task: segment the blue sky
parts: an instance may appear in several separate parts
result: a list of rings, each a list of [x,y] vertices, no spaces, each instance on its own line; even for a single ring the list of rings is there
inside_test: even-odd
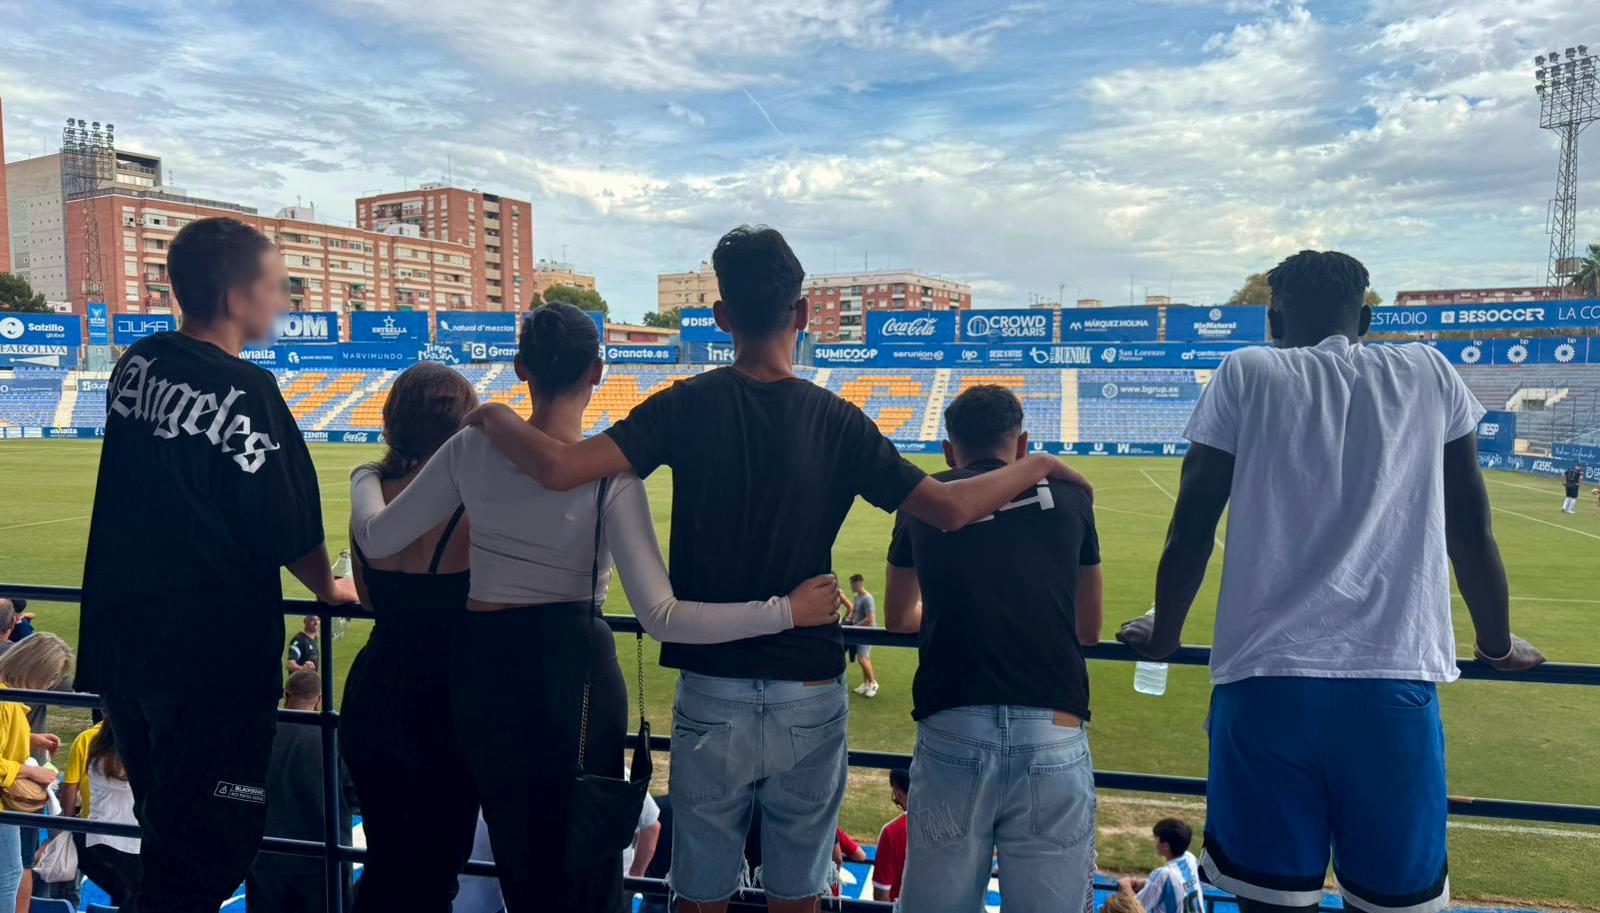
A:
[[[1116,304],[1151,291],[1202,304],[1225,298],[1245,275],[1303,247],[1340,248],[1365,260],[1386,299],[1398,288],[1527,283],[1543,276],[1545,202],[1554,188],[1554,143],[1538,130],[1531,56],[1600,34],[1600,7],[1563,0],[1340,0],[1149,0],[982,3],[974,0],[599,0],[513,3],[502,0],[330,0],[265,4],[188,0],[0,0],[0,82],[10,159],[54,148],[65,116],[116,121],[121,146],[163,155],[178,187],[271,210],[303,200],[329,221],[350,220],[356,194],[453,176],[457,183],[533,200],[536,255],[570,259],[594,273],[617,314],[635,317],[654,305],[656,272],[695,267],[727,227],[752,220],[784,229],[811,271],[907,266],[972,282],[979,306],[1024,304],[1031,295],[1102,298]],[[1600,240],[1600,169],[1580,189],[1582,238]]]

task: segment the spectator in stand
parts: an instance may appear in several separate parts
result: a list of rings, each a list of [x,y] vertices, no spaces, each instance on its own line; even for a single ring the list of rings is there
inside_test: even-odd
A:
[[[280,569],[285,568],[323,603],[343,605],[357,599],[349,578],[335,579],[324,541],[316,468],[273,374],[238,357],[247,341],[269,338],[277,315],[289,309],[283,259],[265,235],[235,218],[204,218],[183,225],[166,252],[171,284],[183,317],[180,331],[149,335],[126,348],[108,380],[106,418],[84,570],[80,623],[79,689],[100,694],[114,724],[144,834],[141,855],[144,873],[134,904],[143,913],[177,913],[216,908],[238,888],[253,862],[265,824],[265,785],[283,679],[284,620]]]
[[[1108,895],[1102,904],[1099,913],[1146,913],[1146,911],[1135,896],[1131,894],[1116,893]]]
[[[324,794],[321,727],[283,721],[277,726],[267,778],[265,831],[267,836],[322,842],[324,835]],[[246,899],[251,913],[303,913],[327,908],[326,872],[322,859],[263,851],[258,854],[246,879]],[[304,669],[290,676],[285,686],[283,705],[286,710],[316,712],[322,708],[322,682],[319,674]],[[342,843],[349,844],[354,796],[346,774],[341,770],[340,822]],[[349,907],[350,874],[346,866],[344,904]]]
[[[673,834],[673,813],[670,795],[664,794],[653,798],[658,809],[658,822],[660,829],[657,836],[656,850],[644,871],[643,877],[664,880],[669,876],[672,860]],[[670,908],[666,897],[648,896],[641,901],[638,913],[669,913]]]
[[[630,877],[642,877],[657,849],[662,828],[660,822],[660,807],[653,797],[647,794],[640,813],[633,842],[622,856],[624,874]]]
[[[777,633],[798,626],[836,626],[838,581],[827,573],[814,576],[784,596],[734,603],[703,603],[676,599],[654,531],[643,483],[629,472],[570,491],[552,491],[520,472],[479,427],[468,427],[445,443],[406,489],[387,503],[377,472],[363,465],[352,474],[352,535],[369,559],[397,554],[464,506],[472,520],[469,598],[451,669],[452,719],[477,786],[508,907],[613,913],[621,901],[622,856],[581,860],[581,871],[564,871],[566,808],[586,710],[585,772],[610,777],[622,776],[627,698],[611,631],[598,616],[609,585],[613,552],[633,609],[646,631],[660,640],[707,644]],[[535,310],[522,324],[516,367],[533,400],[532,420],[516,419],[534,432],[571,442],[583,440],[584,412],[603,373],[598,332],[591,317],[571,305],[556,302]]]
[[[835,873],[830,893],[835,897],[840,896],[843,882],[842,867],[845,861],[863,863],[869,861],[866,852],[841,828],[836,828],[833,861]]]
[[[464,508],[455,511],[396,555],[378,560],[355,546],[354,574],[363,604],[376,618],[370,637],[354,661],[346,684],[339,725],[341,748],[361,803],[368,854],[356,891],[354,913],[385,913],[402,908],[413,913],[448,913],[460,888],[458,877],[472,850],[479,801],[456,737],[450,699],[451,657],[465,614],[469,583],[469,527]],[[390,502],[412,482],[433,454],[459,429],[462,416],[478,403],[474,388],[460,373],[442,364],[420,363],[407,368],[394,381],[383,404],[385,454],[375,466],[383,499]],[[417,802],[417,784],[431,781],[454,784],[433,792],[428,801]]]
[[[50,690],[69,673],[73,658],[70,648],[55,634],[37,633],[16,644],[0,657],[0,687],[30,690]],[[55,773],[47,768],[28,764],[32,749],[25,705],[5,700],[0,703],[0,789],[11,788],[19,779],[30,781],[38,787],[47,788],[56,781]],[[22,857],[21,828],[0,824],[0,910],[27,901],[29,895],[19,893],[26,868],[31,864],[31,851],[26,861]]]
[[[0,600],[11,607],[13,612],[12,626],[5,630],[4,640],[0,642],[0,652],[11,645],[34,633],[32,622],[36,617],[36,613],[25,611],[29,600],[19,597],[12,599]]]
[[[1002,891],[1016,910],[1059,908],[1066,897],[1092,905],[1095,836],[1093,775],[1086,731],[1089,715],[1089,678],[1080,645],[1098,643],[1102,624],[1100,552],[1089,488],[1057,480],[1044,480],[980,522],[946,534],[907,514],[898,516],[889,548],[885,608],[889,630],[919,633],[919,666],[912,686],[917,735],[912,765],[918,783],[904,875],[904,906],[919,913],[964,913],[982,905],[997,850],[1006,863],[1001,872]],[[1022,458],[1029,450],[1022,405],[1011,389],[980,384],[963,391],[945,411],[948,438],[942,447],[950,469],[937,477],[948,480],[982,477]]]
[[[875,622],[875,598],[865,589],[864,578],[861,574],[855,574],[849,579],[853,596],[850,613],[842,624],[854,627],[872,627]],[[879,688],[870,659],[871,644],[853,644],[846,647],[847,659],[857,662],[863,673],[863,683],[855,688],[854,692],[868,698],[876,697]]]
[[[26,605],[26,599],[10,599],[0,598],[0,655],[12,646],[11,635],[20,622],[21,607]]]
[[[76,773],[81,787],[81,802],[77,795],[68,795],[67,776],[63,778],[62,796],[63,814],[78,814],[87,820],[136,825],[133,796],[118,747],[112,722],[108,719],[85,731],[88,741],[81,736],[74,743],[68,765],[69,773]],[[131,899],[141,879],[142,868],[139,857],[141,842],[139,838],[86,834],[78,856],[81,873],[107,892],[113,907],[120,907]],[[67,799],[73,799],[78,807],[68,812]],[[77,756],[80,745],[84,748],[81,763]]]
[[[1362,346],[1373,312],[1364,302],[1368,270],[1343,253],[1301,251],[1270,271],[1269,327],[1277,348],[1247,347],[1228,354],[1204,390],[1186,427],[1189,448],[1155,585],[1155,615],[1126,622],[1117,636],[1143,658],[1162,660],[1177,650],[1185,618],[1204,578],[1224,508],[1230,518],[1211,652],[1210,753],[1202,875],[1207,882],[1238,895],[1244,913],[1317,908],[1331,854],[1346,906],[1367,913],[1431,913],[1448,904],[1447,787],[1436,684],[1459,677],[1451,614],[1451,566],[1475,627],[1477,660],[1499,671],[1528,670],[1544,658],[1510,630],[1507,580],[1491,526],[1490,505],[1477,459],[1476,426],[1485,410],[1439,351],[1422,343]]]
[[[289,675],[301,671],[317,671],[319,667],[319,650],[317,638],[320,627],[320,616],[308,615],[304,617],[302,630],[294,634],[288,646],[286,665]]]
[[[1151,872],[1148,878],[1121,878],[1118,882],[1119,895],[1134,896],[1147,913],[1203,913],[1206,909],[1198,872],[1198,862],[1189,850],[1193,832],[1186,822],[1172,817],[1157,821],[1152,830],[1155,851],[1164,863]]]
[[[805,269],[775,229],[740,226],[719,239],[712,259],[724,300],[714,303],[715,321],[734,336],[735,362],[660,389],[601,435],[553,435],[500,403],[485,405],[472,416],[502,453],[549,490],[562,491],[631,470],[641,479],[663,465],[673,468],[672,585],[681,593],[703,599],[762,600],[829,572],[833,543],[857,495],[890,512],[902,508],[950,530],[986,515],[1047,474],[1073,475],[1062,462],[1042,454],[982,478],[940,485],[902,457],[859,408],[793,373],[796,334],[808,326],[809,306],[801,294]],[[672,880],[681,911],[720,913],[739,883],[738,859],[754,806],[763,810],[764,869],[761,877],[769,909],[786,913],[813,911],[828,888],[832,836],[847,778],[845,665],[837,613],[825,625],[770,628],[728,642],[666,643],[661,650],[662,665],[681,669],[672,731],[680,749],[671,768],[671,788],[677,797],[677,834],[694,852],[678,854]],[[736,603],[712,611],[751,616]],[[807,732],[804,739],[773,738],[792,729]]]
[[[899,768],[889,771],[890,794],[894,804],[903,812],[883,827],[878,838],[871,877],[874,900],[882,902],[895,902],[900,897],[904,880],[908,840],[906,812],[912,773],[908,769]]]

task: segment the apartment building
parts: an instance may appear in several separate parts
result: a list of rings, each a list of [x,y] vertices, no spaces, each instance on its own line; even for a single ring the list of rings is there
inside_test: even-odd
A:
[[[702,261],[699,267],[694,271],[658,274],[658,298],[657,313],[664,313],[676,308],[709,307],[720,298],[720,290],[714,270],[709,262]]]
[[[970,285],[913,271],[899,270],[885,270],[812,275],[806,278],[803,289],[811,310],[810,330],[819,343],[862,341],[864,337],[865,313],[877,310],[945,310],[970,308],[973,302]]]
[[[74,312],[85,311],[79,277],[84,248],[83,229],[88,207],[95,207],[105,297],[113,312],[169,312],[175,307],[166,265],[167,249],[179,229],[195,219],[217,216],[235,217],[259,229],[279,247],[288,273],[290,297],[295,310],[315,311],[468,309],[478,286],[473,248],[463,244],[307,221],[294,209],[274,217],[261,216],[249,207],[164,192],[112,189],[69,202],[66,214],[67,270]]]
[[[9,202],[9,222],[9,257],[0,260],[0,267],[22,276],[49,301],[83,301],[82,289],[69,290],[68,269],[81,270],[81,263],[70,264],[66,230],[65,193],[60,152],[15,161],[4,167],[4,196]],[[161,183],[162,160],[157,156],[119,149],[114,152],[110,180],[102,183],[102,189],[115,189],[133,192],[151,190]]]
[[[541,259],[536,265],[533,283],[533,291],[541,296],[548,288],[557,285],[563,285],[591,291],[596,291],[596,281],[593,274],[578,271],[574,264],[566,262],[552,261]]]
[[[3,99],[0,99],[0,271],[10,271],[11,267],[9,213],[5,158]]]
[[[1547,286],[1471,288],[1399,291],[1395,293],[1394,306],[1407,306],[1439,305],[1457,303],[1489,303],[1494,304],[1521,303],[1556,300],[1581,296],[1573,290]]]
[[[424,240],[456,244],[470,251],[472,284],[466,308],[494,311],[521,311],[531,305],[536,273],[533,256],[531,204],[527,201],[431,182],[416,189],[361,197],[356,200],[356,226],[370,231],[411,233]]]

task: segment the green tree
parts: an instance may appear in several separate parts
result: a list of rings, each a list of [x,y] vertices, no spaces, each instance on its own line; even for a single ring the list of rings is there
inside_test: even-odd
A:
[[[1579,270],[1570,278],[1570,285],[1576,291],[1588,297],[1600,296],[1600,244],[1589,244],[1585,255],[1579,259]]]
[[[1249,274],[1243,286],[1235,291],[1225,304],[1231,305],[1266,305],[1270,303],[1270,292],[1265,271]]]
[[[609,306],[605,299],[594,290],[582,289],[565,285],[554,285],[543,291],[542,303],[565,302],[586,311],[597,311],[609,317]]]
[[[50,312],[43,293],[35,293],[28,281],[20,276],[7,272],[0,272],[0,310],[32,312]]]
[[[680,320],[679,308],[675,307],[662,312],[649,312],[644,315],[643,322],[644,326],[663,328],[678,329]]]
[[[1364,304],[1370,307],[1375,307],[1380,306],[1383,302],[1382,296],[1374,290],[1369,288],[1366,292],[1364,298]]]

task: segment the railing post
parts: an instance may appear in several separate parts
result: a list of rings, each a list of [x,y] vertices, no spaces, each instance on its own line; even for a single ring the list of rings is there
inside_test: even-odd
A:
[[[319,612],[319,629],[322,701],[320,713],[324,804],[324,845],[330,849],[324,857],[327,913],[343,913],[344,863],[332,849],[342,844],[343,805],[336,730],[337,715],[333,708],[334,699],[333,646],[333,615]]]

